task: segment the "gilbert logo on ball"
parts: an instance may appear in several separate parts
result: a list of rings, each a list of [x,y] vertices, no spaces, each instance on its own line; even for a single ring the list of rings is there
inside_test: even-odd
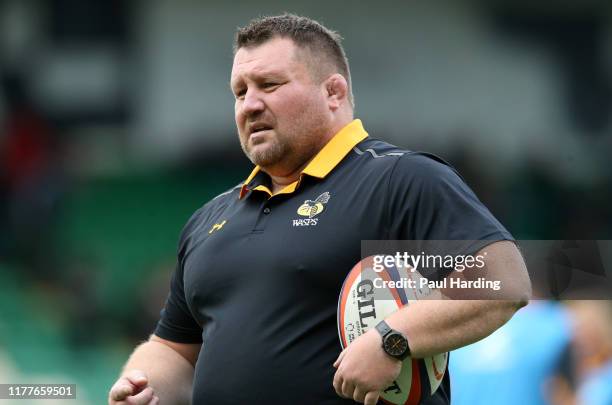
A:
[[[356,264],[345,279],[340,294],[337,314],[338,330],[342,348],[346,348],[353,341],[392,313],[404,306],[426,297],[431,291],[426,288],[419,288],[419,273],[411,271],[409,266],[395,265],[385,268],[381,271],[373,271],[373,255]],[[397,379],[380,394],[384,403],[396,405],[414,405],[433,394],[442,382],[447,367],[448,353],[442,353],[432,357],[420,359],[405,358],[402,369]]]

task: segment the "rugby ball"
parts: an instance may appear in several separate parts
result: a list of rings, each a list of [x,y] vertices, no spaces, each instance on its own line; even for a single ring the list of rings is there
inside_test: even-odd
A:
[[[370,256],[356,264],[347,276],[340,292],[337,314],[338,331],[342,349],[346,348],[354,340],[375,326],[379,322],[405,305],[409,305],[419,299],[423,299],[431,293],[430,289],[419,282],[422,277],[408,265],[399,263],[389,266],[382,266],[375,262],[375,256]],[[421,359],[406,358],[403,362],[402,369],[397,379],[381,393],[381,398],[386,404],[401,405],[415,405],[435,392],[443,380],[448,361],[448,353],[443,353],[432,357]]]

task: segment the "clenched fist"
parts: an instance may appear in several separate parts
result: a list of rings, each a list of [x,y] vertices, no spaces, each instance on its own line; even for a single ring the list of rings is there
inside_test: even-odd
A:
[[[130,370],[118,379],[112,387],[109,393],[108,405],[159,405],[159,398],[156,396],[152,387],[148,386],[148,380],[144,372],[137,370]]]

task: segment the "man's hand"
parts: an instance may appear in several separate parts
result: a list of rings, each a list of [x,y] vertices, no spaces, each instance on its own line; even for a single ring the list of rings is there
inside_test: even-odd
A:
[[[386,388],[397,378],[401,371],[402,362],[389,356],[383,351],[381,336],[373,329],[359,337],[346,348],[342,352],[334,364],[337,369],[333,381],[333,385],[338,395],[369,405],[375,405],[379,398],[380,392]]]
[[[155,394],[152,387],[148,386],[148,380],[145,374],[139,370],[132,370],[127,372],[115,382],[109,393],[109,397],[108,401],[109,405],[159,405],[159,399]]]

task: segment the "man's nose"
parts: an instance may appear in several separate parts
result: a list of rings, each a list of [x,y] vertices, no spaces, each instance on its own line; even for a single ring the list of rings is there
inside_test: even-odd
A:
[[[264,110],[265,106],[261,97],[261,93],[256,90],[249,89],[245,94],[245,97],[242,106],[243,114],[247,115],[247,116],[251,115],[256,114]]]

